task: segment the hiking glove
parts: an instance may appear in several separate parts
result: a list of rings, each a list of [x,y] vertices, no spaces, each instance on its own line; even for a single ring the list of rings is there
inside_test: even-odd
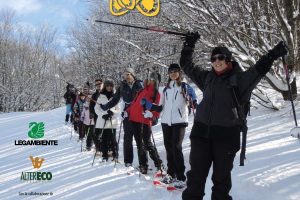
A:
[[[144,118],[152,118],[153,116],[152,112],[151,112],[148,110],[146,110],[143,114]]]
[[[273,49],[269,51],[268,55],[271,59],[275,60],[279,58],[280,57],[287,55],[288,51],[288,48],[286,44],[282,41],[278,43]]]
[[[147,109],[145,110],[150,110],[152,107],[152,103],[147,100],[146,98],[142,98],[141,101],[141,105],[145,107]]]
[[[195,44],[200,37],[199,33],[197,32],[188,32],[187,36],[186,34],[184,45],[187,46],[194,47],[195,45]]]

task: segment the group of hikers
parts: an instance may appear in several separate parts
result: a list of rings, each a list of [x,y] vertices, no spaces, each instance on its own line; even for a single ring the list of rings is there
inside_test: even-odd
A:
[[[244,124],[243,105],[250,100],[252,91],[269,70],[275,60],[287,54],[288,50],[283,42],[278,43],[274,48],[264,55],[251,67],[245,71],[241,70],[228,48],[220,46],[212,49],[210,60],[212,65],[212,70],[207,71],[193,63],[193,54],[195,45],[200,35],[196,32],[187,35],[184,42],[179,64],[173,63],[168,66],[168,81],[160,91],[161,75],[156,71],[147,74],[147,78],[143,81],[138,79],[133,68],[125,68],[122,80],[115,89],[115,83],[111,80],[96,79],[95,84],[96,92],[92,94],[88,85],[76,96],[76,89],[70,85],[67,86],[67,91],[65,95],[67,110],[65,122],[72,120],[81,140],[86,136],[86,150],[90,152],[93,142],[97,151],[102,153],[102,161],[108,161],[108,152],[112,151],[113,159],[118,159],[118,144],[116,136],[117,123],[123,125],[124,134],[123,143],[124,163],[126,167],[132,167],[133,159],[133,137],[136,143],[139,166],[139,171],[145,175],[148,171],[148,152],[157,170],[164,171],[165,167],[152,140],[152,126],[156,125],[159,117],[160,119],[166,156],[167,168],[161,182],[166,184],[170,184],[179,189],[184,189],[182,193],[182,199],[187,200],[203,199],[205,192],[205,185],[210,168],[213,167],[212,180],[213,184],[211,196],[212,200],[231,200],[232,198],[229,193],[231,188],[231,172],[235,156],[240,148],[240,133]],[[182,148],[182,144],[188,124],[189,109],[193,111],[194,119],[190,137],[191,144],[189,160],[190,169],[186,174]],[[197,104],[197,98],[194,90],[184,79],[184,74],[200,89],[203,95],[201,102]],[[122,98],[122,107],[119,103]],[[120,123],[118,115],[122,118]]]

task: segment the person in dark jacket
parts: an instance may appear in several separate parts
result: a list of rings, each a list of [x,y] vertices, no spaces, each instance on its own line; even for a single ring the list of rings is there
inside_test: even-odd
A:
[[[131,122],[128,119],[128,115],[125,111],[131,104],[134,99],[139,91],[143,89],[143,85],[141,80],[138,80],[135,76],[134,70],[131,68],[126,68],[123,74],[123,76],[124,80],[119,84],[121,85],[117,88],[116,92],[113,97],[108,103],[101,105],[101,109],[105,111],[117,105],[121,98],[122,98],[123,101],[125,105],[122,114],[121,114],[123,118],[124,138],[124,151],[123,149],[124,155],[124,162],[126,167],[130,167],[132,166],[133,158],[133,134]]]
[[[66,92],[64,95],[64,98],[66,102],[66,110],[65,123],[67,124],[69,121],[69,117],[71,120],[71,122],[73,117],[72,114],[72,105],[76,98],[74,87],[73,85],[69,84],[68,84],[66,88],[67,91]]]
[[[92,94],[92,101],[90,101],[89,109],[90,111],[90,119],[94,118],[94,122],[98,121],[97,120],[97,116],[95,112],[95,103],[97,100],[100,94],[100,92],[102,88],[103,83],[102,79],[97,79],[96,78],[95,83],[96,92]]]
[[[79,98],[76,103],[75,103],[73,108],[75,117],[74,120],[74,127],[75,131],[79,133],[79,137],[78,141],[83,140],[84,136],[83,123],[80,118],[82,111],[83,113],[84,108],[84,104],[86,100],[86,95],[81,92],[80,91]]]
[[[287,49],[282,41],[266,54],[259,59],[254,66],[245,71],[240,71],[237,62],[233,61],[231,52],[225,47],[217,47],[212,50],[211,61],[213,69],[210,71],[206,71],[194,66],[192,60],[195,44],[199,37],[199,33],[192,33],[187,36],[181,54],[180,63],[181,67],[185,73],[200,89],[203,93],[203,99],[197,107],[194,122],[190,136],[191,143],[190,162],[191,169],[187,173],[187,188],[182,192],[182,200],[200,200],[204,198],[205,185],[208,174],[211,167],[213,165],[212,181],[213,183],[211,199],[216,200],[231,200],[232,198],[229,194],[232,185],[231,178],[231,171],[233,167],[233,163],[236,153],[240,148],[240,139],[241,123],[236,113],[236,107],[231,85],[236,87],[241,100],[249,98],[254,88],[270,69],[274,61],[280,57],[287,54]]]

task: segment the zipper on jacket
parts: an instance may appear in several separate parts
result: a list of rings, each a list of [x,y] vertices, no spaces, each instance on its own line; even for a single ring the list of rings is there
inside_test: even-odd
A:
[[[179,108],[178,107],[178,111],[182,119],[182,115]]]
[[[211,99],[210,110],[209,114],[208,127],[208,134],[210,134],[210,129],[211,123],[212,113],[214,101],[214,93],[213,86],[214,88],[215,77],[212,81],[211,86]]]
[[[175,100],[176,100],[178,92],[178,91],[177,89],[175,96]]]

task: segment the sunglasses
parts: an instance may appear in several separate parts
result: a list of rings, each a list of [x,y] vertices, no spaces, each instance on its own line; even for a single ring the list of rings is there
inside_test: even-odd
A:
[[[113,85],[106,85],[106,87],[113,87]]]
[[[102,83],[98,83],[96,84],[95,85],[95,86],[102,85]]]
[[[220,55],[212,56],[211,59],[212,64],[214,62],[218,59],[220,61],[222,61],[226,59],[226,56],[222,54]]]

